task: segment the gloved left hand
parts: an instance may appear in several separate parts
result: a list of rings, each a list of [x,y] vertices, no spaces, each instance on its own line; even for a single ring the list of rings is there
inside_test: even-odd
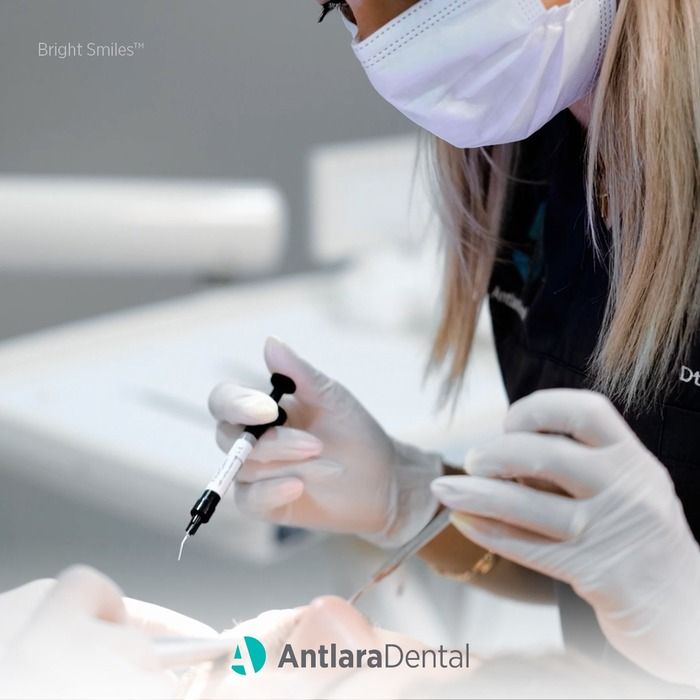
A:
[[[433,517],[438,505],[429,488],[430,482],[443,471],[439,454],[420,450],[391,438],[349,390],[302,359],[288,346],[275,338],[268,338],[265,347],[265,360],[269,370],[289,376],[296,384],[295,396],[285,397],[283,404],[289,418],[286,424],[267,431],[256,444],[249,458],[238,474],[234,493],[239,509],[246,514],[282,524],[356,534],[382,547],[398,547],[416,535]],[[266,423],[277,418],[277,404],[263,393],[227,381],[214,389],[209,400],[211,412],[218,419],[217,442],[226,452],[241,433],[241,425]]]
[[[506,434],[466,456],[465,470],[472,476],[441,477],[433,482],[433,491],[446,506],[462,513],[453,515],[454,524],[469,540],[515,562],[567,583],[593,607],[604,634],[614,647],[644,669],[668,681],[700,686],[700,549],[689,528],[669,474],[662,464],[647,450],[607,399],[589,391],[558,389],[537,392],[513,404],[506,418]],[[545,492],[508,480],[521,477],[548,481],[572,496]]]

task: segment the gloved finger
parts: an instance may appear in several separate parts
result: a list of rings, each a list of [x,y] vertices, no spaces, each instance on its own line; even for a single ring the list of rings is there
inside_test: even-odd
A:
[[[235,502],[240,511],[254,517],[268,517],[271,511],[277,508],[288,505],[300,498],[304,490],[304,484],[302,480],[292,477],[282,477],[258,481],[249,484],[243,483],[236,483],[234,490]]]
[[[553,540],[564,541],[579,535],[586,523],[575,500],[563,496],[541,492],[523,485],[507,481],[469,476],[449,476],[438,478],[432,482],[431,489],[438,499],[450,509],[499,521],[533,532]]]
[[[576,498],[587,498],[601,491],[609,479],[609,475],[597,468],[598,462],[591,459],[591,449],[565,436],[522,432],[505,434],[478,448],[470,449],[465,457],[464,470],[472,476],[509,479],[524,477],[551,482]]]
[[[608,399],[602,395],[591,391],[567,389],[550,389],[536,392],[517,401],[510,407],[505,420],[505,432],[548,432],[569,435],[590,447],[605,447],[621,441],[629,436],[631,431],[623,419]]]
[[[345,471],[345,467],[335,461],[312,457],[308,459],[296,461],[281,461],[261,462],[250,460],[246,462],[237,476],[236,483],[251,483],[259,481],[290,477],[303,481],[306,485],[313,484],[327,484],[340,478]]]
[[[255,446],[251,454],[252,459],[257,462],[288,461],[297,461],[309,459],[318,456],[323,450],[323,442],[312,434],[302,430],[281,426],[267,431]]]
[[[210,412],[216,420],[241,425],[252,425],[268,423],[276,420],[278,413],[278,407],[275,401],[268,395],[261,391],[244,387],[232,381],[226,381],[216,386],[209,395],[208,404]]]
[[[215,637],[219,635],[214,629],[197,620],[167,608],[144,601],[125,597],[123,600],[130,624],[151,636]]]
[[[319,455],[323,449],[323,443],[315,436],[305,431],[282,426],[278,426],[267,431],[256,444],[252,451],[248,461],[266,462],[277,461],[296,461],[308,459]],[[226,423],[218,423],[216,431],[216,440],[219,447],[224,451],[228,451],[241,434],[241,429]]]
[[[224,451],[228,451],[235,441],[241,434],[245,428],[245,424],[239,424],[224,420],[222,420],[216,425],[219,432],[216,437],[218,446]],[[302,404],[291,396],[286,396],[282,398],[281,404],[284,408],[287,415],[287,419],[284,424],[287,427],[295,427],[301,429],[308,423],[305,419],[305,409]]]
[[[462,513],[452,513],[450,521],[467,539],[483,548],[508,560],[547,575],[551,575],[547,563],[551,556],[561,545],[546,538],[508,524]]]
[[[37,616],[51,616],[56,615],[69,617],[74,616],[76,612],[83,612],[94,618],[113,623],[125,623],[127,616],[120,589],[108,578],[93,568],[81,564],[67,569],[58,576],[55,584],[37,610]]]
[[[264,354],[266,363],[270,372],[277,372],[288,376],[294,380],[296,384],[295,397],[304,402],[321,408],[333,406],[336,398],[337,384],[306,361],[301,358],[287,345],[275,337],[269,337],[265,343]]]

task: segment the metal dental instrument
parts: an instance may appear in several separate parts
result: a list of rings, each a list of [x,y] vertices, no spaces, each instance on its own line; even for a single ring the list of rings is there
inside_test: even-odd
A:
[[[225,656],[233,651],[234,642],[229,638],[222,637],[202,638],[173,637],[166,636],[153,638],[156,656],[162,668],[170,669],[183,668],[196,664],[214,660]]]
[[[374,573],[366,583],[352,596],[347,601],[353,605],[368,591],[381,581],[392,573],[402,564],[410,558],[450,525],[450,509],[445,509],[440,512],[412,539],[393,553]]]
[[[187,539],[196,533],[201,524],[208,523],[221,499],[229,489],[238,473],[258,440],[269,428],[284,424],[288,416],[283,408],[279,406],[277,420],[261,425],[246,426],[229,451],[222,465],[216,473],[190,511],[191,519],[186,528],[186,533],[180,545],[178,561],[181,559],[183,548]],[[296,390],[296,385],[292,379],[279,373],[274,373],[271,378],[273,389],[269,396],[278,404],[284,394],[293,394]]]

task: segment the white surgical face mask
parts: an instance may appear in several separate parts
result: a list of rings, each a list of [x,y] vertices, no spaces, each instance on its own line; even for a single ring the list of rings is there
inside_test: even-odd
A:
[[[615,13],[615,0],[571,0],[565,5],[545,9],[541,0],[422,0],[365,39],[353,42],[354,50],[375,89],[389,102],[415,123],[455,146],[473,147],[506,143],[524,139],[545,124],[555,115],[591,92],[599,71]]]

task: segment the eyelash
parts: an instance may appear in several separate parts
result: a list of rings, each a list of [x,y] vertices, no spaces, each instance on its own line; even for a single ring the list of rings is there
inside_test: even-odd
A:
[[[322,22],[328,14],[337,9],[341,11],[344,16],[350,21],[354,23],[355,21],[352,10],[345,0],[330,0],[322,4],[322,12],[318,21]]]

